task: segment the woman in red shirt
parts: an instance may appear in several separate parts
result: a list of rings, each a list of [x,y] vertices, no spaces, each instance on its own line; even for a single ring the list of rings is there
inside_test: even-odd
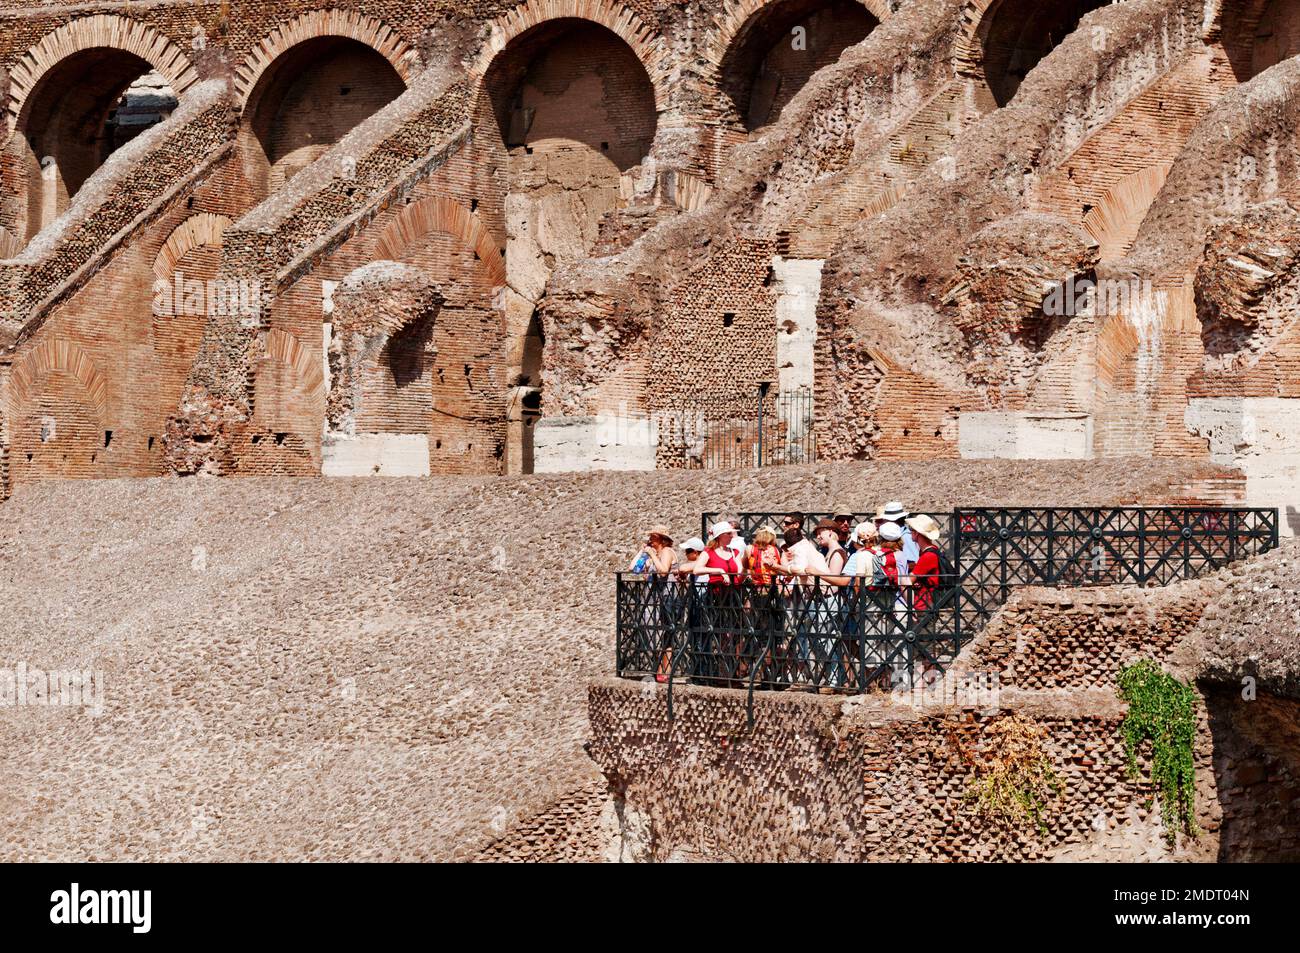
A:
[[[711,526],[706,548],[696,565],[695,573],[707,580],[706,618],[708,626],[706,631],[696,633],[693,637],[697,678],[731,688],[741,666],[739,639],[743,572],[740,559],[731,545],[735,537],[735,528],[725,520]]]
[[[930,610],[933,606],[934,592],[939,587],[941,567],[939,547],[943,531],[937,521],[927,515],[919,515],[906,520],[906,524],[912,531],[920,547],[920,553],[910,572],[914,610],[919,613]]]

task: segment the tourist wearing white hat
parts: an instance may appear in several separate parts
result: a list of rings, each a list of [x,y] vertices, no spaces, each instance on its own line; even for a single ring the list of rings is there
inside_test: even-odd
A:
[[[875,522],[864,522],[858,524],[851,533],[851,541],[853,545],[853,552],[844,570],[846,577],[865,577],[869,580],[874,578],[877,565],[884,555],[884,550],[880,548],[879,533]]]
[[[684,556],[678,567],[679,577],[684,578],[693,573],[696,565],[705,549],[705,542],[698,537],[692,537],[681,544]]]
[[[902,546],[896,561],[899,574],[906,575],[909,568],[919,556],[919,547],[905,521],[912,515],[901,501],[890,501],[878,510],[875,519],[877,526],[885,522],[897,523],[902,529]]]
[[[708,632],[696,632],[694,636],[695,675],[724,687],[731,687],[743,664],[740,653],[743,646],[739,625],[743,591],[738,587],[743,580],[743,572],[739,555],[731,546],[737,534],[734,526],[728,521],[719,521],[710,527],[705,548],[695,568],[696,576],[708,581],[704,601],[709,621]]]
[[[731,545],[736,536],[735,529],[730,522],[722,521],[710,526],[709,538],[702,555],[696,564],[695,571],[698,576],[707,577],[711,590],[738,582],[741,574],[740,560]]]

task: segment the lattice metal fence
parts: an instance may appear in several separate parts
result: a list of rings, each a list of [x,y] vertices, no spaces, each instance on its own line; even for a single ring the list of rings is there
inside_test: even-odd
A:
[[[624,677],[688,678],[695,684],[742,688],[775,689],[794,687],[861,694],[874,685],[912,684],[925,670],[939,669],[958,652],[966,637],[966,593],[950,575],[932,590],[879,588],[863,585],[834,586],[823,579],[774,581],[760,586],[748,578],[733,584],[702,584],[699,580],[621,573],[617,585],[617,672]]]
[[[1018,586],[1162,585],[1205,575],[1238,560],[1275,549],[1279,540],[1278,512],[1267,508],[1091,508],[962,509],[936,517],[946,526],[941,587],[930,592],[909,588],[874,588],[862,579],[840,587],[823,580],[794,581],[787,579],[760,586],[747,579],[736,585],[710,586],[704,580],[619,574],[617,587],[617,672],[626,677],[688,678],[694,683],[754,689],[809,688],[861,693],[884,683],[912,685],[919,674],[944,669]],[[783,513],[745,512],[725,515],[747,540],[763,524],[779,525]],[[722,516],[711,512],[702,516],[703,533]],[[805,531],[828,514],[805,514]],[[870,519],[873,514],[857,514],[854,522]]]
[[[752,409],[743,413],[721,415],[708,401],[683,403],[661,419],[658,430],[660,466],[672,469],[719,469],[746,468],[815,462],[816,452],[812,391],[804,389],[774,393],[763,390],[753,398]]]
[[[943,543],[948,557],[963,580],[976,580],[982,585],[1163,585],[1212,573],[1235,561],[1275,549],[1280,536],[1277,509],[1186,507],[1154,508],[974,508],[933,515],[946,529]],[[703,513],[700,526],[705,537],[710,524],[722,518],[730,519],[746,540],[763,524],[779,526],[785,512],[746,512],[738,514]],[[832,514],[805,514],[804,533],[809,533],[817,521]],[[872,519],[875,514],[856,514],[855,523]]]

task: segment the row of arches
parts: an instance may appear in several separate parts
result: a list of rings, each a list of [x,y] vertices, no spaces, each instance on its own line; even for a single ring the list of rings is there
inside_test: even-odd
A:
[[[509,210],[484,217],[460,203],[421,203],[395,220],[379,240],[378,257],[434,268],[429,262],[462,262],[480,286],[463,313],[490,311],[493,292],[507,283],[507,265],[535,260],[543,276],[557,259],[588,255],[597,243],[600,219],[627,196],[651,150],[672,82],[663,43],[623,8],[609,2],[581,5],[583,16],[553,18],[554,4],[526,3],[498,22],[479,64],[478,128],[496,133],[486,148],[499,156],[494,173]],[[402,94],[418,63],[414,51],[391,30],[359,14],[306,14],[260,45],[236,71],[235,87],[243,108],[238,154],[244,185],[221,215],[185,223],[188,244],[168,237],[169,258],[156,268],[201,278],[217,272],[223,230],[246,209],[283,186],[362,121]],[[106,156],[167,115],[196,77],[186,58],[170,44],[101,24],[98,31],[78,39],[66,30],[41,58],[42,69],[15,68],[8,115],[30,175],[25,214],[9,231],[30,237],[63,209]],[[890,12],[877,0],[740,0],[729,5],[709,54],[726,119],[752,132],[773,123],[813,73],[871,33]],[[971,0],[963,63],[980,72],[998,104],[1007,103],[1028,73],[1098,1]],[[449,410],[476,382],[458,355],[413,372],[416,346],[398,341],[390,357],[393,387],[428,386]],[[543,334],[534,316],[521,331],[522,350],[498,403],[537,407],[542,379]],[[1290,49],[1292,31],[1286,5],[1260,2],[1253,24],[1252,69]],[[155,328],[155,347],[173,354],[178,368],[191,360],[203,327],[176,321]],[[185,381],[179,371],[163,382],[164,400],[177,399]],[[430,354],[457,355],[446,340]],[[472,321],[459,333],[474,334]]]
[[[80,18],[56,30],[14,68],[8,115],[17,139],[26,186],[22,210],[7,227],[23,243],[62,212],[87,179],[117,148],[168,116],[197,76],[184,50],[142,22],[112,14]],[[582,5],[584,16],[554,19],[550,4],[525,3],[501,21],[480,65],[506,146],[527,145],[526,138],[569,138],[606,152],[612,165],[624,171],[645,156],[654,114],[662,109],[669,76],[663,44],[622,7],[608,1]],[[254,202],[273,192],[358,123],[401,94],[418,60],[412,48],[385,24],[357,13],[329,10],[301,15],[260,43],[235,70],[235,89],[244,112],[241,137]],[[742,0],[728,4],[718,34],[705,51],[721,96],[718,106],[725,119],[752,132],[773,122],[811,75],[868,35],[889,12],[882,0]],[[996,99],[1004,103],[1039,58],[1073,28],[1081,14],[1100,4],[1094,0],[1063,0],[1047,4],[1023,0],[971,0],[971,42]],[[581,52],[598,54],[605,68],[590,63],[569,98],[576,102],[590,96],[597,74],[619,78],[599,81],[621,129],[534,127],[535,106],[499,90],[533,64],[523,97],[536,96],[547,81],[535,54],[545,48],[554,73]]]

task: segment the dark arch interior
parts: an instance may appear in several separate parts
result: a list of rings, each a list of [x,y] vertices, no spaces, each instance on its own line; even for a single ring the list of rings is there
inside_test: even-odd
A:
[[[855,0],[787,0],[765,6],[744,25],[720,64],[720,82],[737,118],[751,131],[775,121],[785,107],[816,71],[837,61],[845,49],[861,41],[879,24],[875,17]]]
[[[119,49],[97,48],[76,53],[48,71],[24,107],[18,123],[25,140],[28,193],[26,230],[28,239],[60,213],[95,170],[99,168],[112,152],[172,112],[177,99],[166,81],[142,58]]]
[[[998,106],[1006,105],[1014,96],[1027,74],[1067,36],[1074,31],[1085,14],[1107,4],[1108,0],[1003,0],[986,14],[979,33],[983,51],[983,70],[990,90]]]
[[[1300,54],[1300,3],[1289,0],[1243,0],[1227,7],[1224,16],[1224,31],[1225,43],[1234,72],[1239,81],[1244,82],[1275,65]]]
[[[491,102],[479,107],[490,109],[505,148],[531,154],[534,148],[597,153],[621,172],[639,164],[652,146],[657,120],[654,89],[646,70],[634,51],[621,38],[603,26],[582,19],[568,18],[546,22],[516,39],[490,66],[484,82]]]
[[[319,37],[303,42],[283,54],[264,74],[245,106],[246,127],[245,144],[246,171],[260,197],[272,193],[340,140],[350,130],[405,91],[404,80],[388,60],[366,44],[345,37]]]

